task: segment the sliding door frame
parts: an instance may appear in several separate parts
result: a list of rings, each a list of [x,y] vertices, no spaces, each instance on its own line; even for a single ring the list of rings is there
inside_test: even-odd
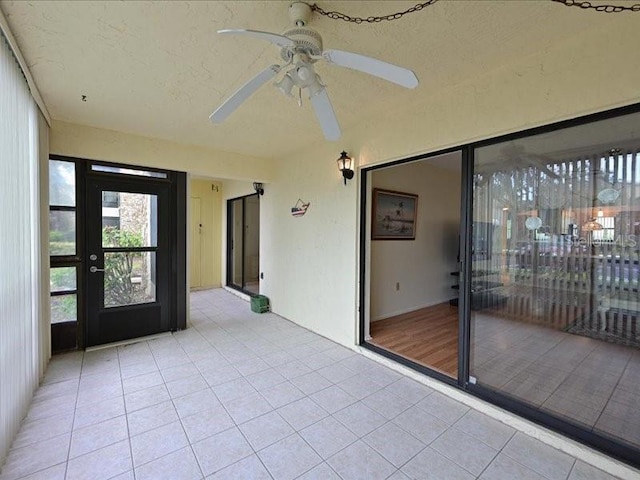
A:
[[[256,193],[246,195],[232,198],[227,200],[226,213],[227,211],[226,224],[227,233],[226,238],[226,286],[233,289],[248,295],[255,295],[255,293],[246,289],[246,267],[245,263],[246,251],[246,239],[245,235],[246,215],[246,200],[251,197],[256,197],[260,202],[260,195]],[[234,217],[233,206],[235,201],[241,201],[242,209],[242,231],[241,264],[242,280],[240,285],[234,282],[234,270],[236,266],[234,264],[234,230],[233,225]]]
[[[359,274],[360,285],[359,290],[359,316],[358,341],[359,345],[374,352],[450,385],[460,386],[464,383],[459,370],[457,378],[453,378],[443,373],[411,360],[394,352],[381,347],[370,342],[365,338],[368,307],[368,297],[369,293],[367,289],[369,272],[365,269],[367,254],[371,241],[367,235],[367,227],[370,217],[367,211],[368,207],[366,201],[368,197],[370,174],[376,170],[402,165],[452,153],[461,152],[463,148],[450,148],[431,153],[414,156],[379,165],[362,168],[360,177],[360,221],[359,256],[360,269]],[[459,342],[458,355],[459,365],[461,356],[460,339],[462,328],[461,316],[459,314]],[[459,312],[465,308],[465,301],[461,283]],[[463,151],[463,171],[465,156]],[[464,175],[461,175],[463,183],[464,188]]]
[[[475,383],[475,379],[470,376],[471,340],[471,269],[473,206],[474,151],[478,148],[599,121],[640,112],[640,103],[630,105],[554,123],[455,147],[415,156],[361,169],[360,181],[359,264],[358,341],[360,346],[445,383],[454,386],[475,396],[596,449],[635,467],[640,467],[640,454],[638,450],[603,435],[594,433],[560,417],[532,407],[517,399]],[[460,251],[461,273],[460,278],[458,360],[458,378],[453,379],[439,372],[369,342],[365,337],[369,297],[368,287],[370,274],[366,269],[370,241],[367,235],[367,227],[371,217],[367,214],[370,174],[375,170],[422,160],[457,151],[462,152],[462,176],[460,230],[461,234]]]

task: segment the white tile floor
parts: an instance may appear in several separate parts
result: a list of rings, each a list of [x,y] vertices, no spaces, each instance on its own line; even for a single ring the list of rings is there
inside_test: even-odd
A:
[[[192,328],[169,337],[116,348],[54,356],[0,475],[0,480],[117,479],[278,479],[393,479],[533,479],[610,480],[614,478],[418,383],[273,314],[253,314],[248,303],[224,291],[214,290],[191,294]]]
[[[541,325],[525,324],[514,319],[502,318],[485,313],[475,312],[472,342],[474,354],[471,361],[471,374],[476,376],[478,382],[517,397],[534,406],[574,421],[597,433],[616,437],[627,443],[640,447],[640,393],[638,382],[640,378],[640,350],[634,347],[620,345],[552,329]]]

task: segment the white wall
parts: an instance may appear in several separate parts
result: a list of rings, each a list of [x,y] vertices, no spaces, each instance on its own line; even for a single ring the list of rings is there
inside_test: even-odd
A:
[[[362,124],[345,128],[343,137],[338,143],[322,142],[278,160],[275,178],[262,199],[262,210],[269,221],[262,222],[262,269],[266,275],[261,284],[262,292],[270,297],[275,312],[336,341],[346,344],[356,343],[358,284],[358,176],[345,187],[334,160],[343,149],[356,158],[360,166],[378,164],[420,153],[432,152],[482,139],[637,102],[640,71],[636,47],[640,42],[640,31],[633,19],[628,16],[616,22],[616,28],[590,31],[538,54],[518,59],[512,63],[444,90],[435,91],[427,101],[396,109]],[[312,203],[305,217],[292,218],[289,211],[299,197]]]
[[[446,159],[457,165],[450,170],[435,166],[428,160],[376,170],[371,173],[373,187],[409,193],[418,194],[418,202],[415,240],[383,240],[371,241],[370,320],[374,321],[447,301],[456,296],[451,286],[455,279],[449,274],[457,269],[457,250],[460,216],[460,169],[461,155],[457,154]]]
[[[269,160],[245,156],[238,154],[182,144],[109,130],[57,121],[53,121],[51,132],[51,153],[87,159],[107,161],[179,171],[185,171],[197,176],[223,179],[268,181],[272,175]]]
[[[357,178],[344,185],[335,161],[344,147],[350,153],[358,153],[345,146],[324,142],[306,151],[304,159],[294,155],[278,162],[282,165],[276,180],[270,184],[261,201],[262,214],[261,261],[265,279],[261,281],[261,292],[270,297],[273,311],[303,326],[344,344],[353,344],[355,338],[357,259]],[[292,217],[291,210],[299,198],[311,204],[304,216]]]

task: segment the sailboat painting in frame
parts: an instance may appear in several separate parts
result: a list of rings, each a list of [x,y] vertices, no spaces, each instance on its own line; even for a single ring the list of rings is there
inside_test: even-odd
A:
[[[372,225],[371,236],[372,240],[415,240],[416,226],[418,196],[412,194],[380,189],[373,189]]]

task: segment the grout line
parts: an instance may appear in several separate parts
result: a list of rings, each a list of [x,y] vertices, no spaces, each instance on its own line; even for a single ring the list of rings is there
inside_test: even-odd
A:
[[[133,473],[134,480],[136,479],[136,474],[133,455],[131,440],[132,436],[129,426],[129,421],[126,403],[125,398],[124,381],[122,377],[122,366],[120,360],[120,349],[116,346],[116,350],[117,354],[119,371],[120,375],[120,382],[122,390],[122,400],[124,408],[124,412],[125,420],[127,428],[127,439],[129,447],[130,458],[131,464],[131,470]]]

